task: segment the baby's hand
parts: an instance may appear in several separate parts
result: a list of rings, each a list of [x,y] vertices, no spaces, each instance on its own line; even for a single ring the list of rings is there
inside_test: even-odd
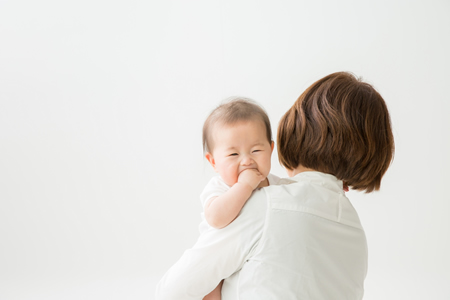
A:
[[[249,185],[252,189],[253,190],[257,188],[261,181],[262,181],[266,178],[256,169],[246,169],[239,174],[238,181],[239,183],[243,183]]]

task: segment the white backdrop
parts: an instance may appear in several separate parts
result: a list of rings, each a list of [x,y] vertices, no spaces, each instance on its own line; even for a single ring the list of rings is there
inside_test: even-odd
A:
[[[391,113],[396,144],[395,160],[384,179],[381,192],[368,195],[350,192],[349,196],[359,213],[368,238],[370,256],[365,299],[450,299],[450,197],[447,191],[450,147],[450,102],[448,88],[450,77],[450,1],[296,1],[216,0],[194,1],[107,1],[103,0],[53,1],[0,1],[0,299],[152,299],[156,282],[184,251],[196,241],[201,208],[198,197],[204,185],[213,173],[202,156],[201,127],[207,115],[222,99],[234,95],[250,97],[262,104],[269,113],[275,134],[278,120],[305,88],[319,78],[336,71],[351,71],[374,85],[385,98]],[[286,176],[273,153],[273,174]]]

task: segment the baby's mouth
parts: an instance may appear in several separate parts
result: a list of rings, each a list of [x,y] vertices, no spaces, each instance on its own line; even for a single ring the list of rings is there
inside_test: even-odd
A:
[[[258,170],[256,171],[260,171],[255,167],[248,167],[241,169],[239,173],[241,173],[246,170],[253,169]]]

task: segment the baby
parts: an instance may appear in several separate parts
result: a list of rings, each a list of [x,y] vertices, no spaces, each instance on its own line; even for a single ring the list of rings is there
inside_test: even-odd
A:
[[[271,166],[271,156],[274,145],[269,118],[263,109],[249,99],[241,98],[236,98],[221,105],[214,110],[205,121],[203,128],[203,146],[206,158],[213,168],[220,175],[211,179],[205,188],[201,196],[205,219],[210,226],[219,229],[227,226],[238,216],[242,208],[255,189],[278,183],[279,178],[269,173]],[[220,299],[222,281],[211,293],[203,299]],[[208,229],[208,225],[204,224],[199,228],[201,232]]]

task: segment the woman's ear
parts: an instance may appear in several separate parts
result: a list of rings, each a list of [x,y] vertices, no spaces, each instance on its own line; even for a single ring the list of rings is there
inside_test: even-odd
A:
[[[205,157],[211,165],[213,167],[214,171],[216,171],[215,162],[215,161],[211,153],[207,152],[205,155]]]

